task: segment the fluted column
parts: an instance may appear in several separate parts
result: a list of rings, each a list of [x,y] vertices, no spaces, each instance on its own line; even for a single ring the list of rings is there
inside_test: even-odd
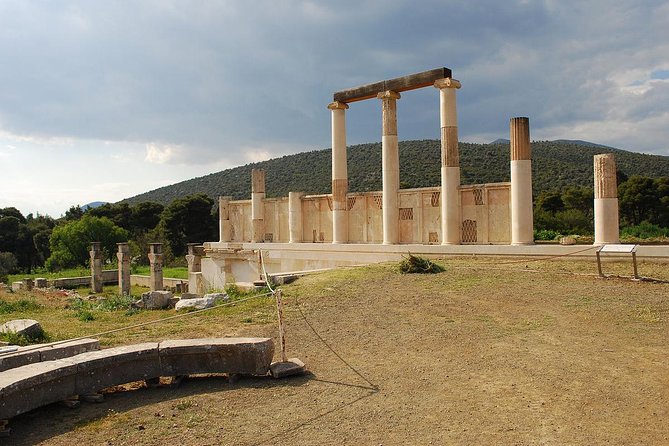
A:
[[[346,140],[345,110],[349,108],[347,104],[340,102],[332,102],[328,106],[332,113],[332,191],[333,233],[333,244],[347,243],[348,237],[346,195],[348,191]]]
[[[264,241],[264,209],[265,187],[265,172],[261,169],[252,169],[252,242],[259,243]]]
[[[101,247],[101,242],[91,242],[90,258],[91,280],[91,289],[93,293],[98,293],[102,292],[103,288],[102,267],[102,259],[103,257]]]
[[[459,192],[460,182],[460,173],[458,139],[458,130],[456,104],[456,90],[461,87],[461,83],[455,79],[446,78],[435,81],[434,86],[440,90],[441,155],[441,243],[445,245],[460,244],[461,240],[461,233],[460,196]]]
[[[148,257],[150,264],[150,291],[163,291],[163,271],[162,264],[163,258],[162,243],[149,243],[150,252],[148,253]]]
[[[229,203],[232,197],[228,196],[219,196],[219,234],[220,242],[231,242],[231,234],[229,214]]]
[[[297,243],[302,242],[303,233],[302,216],[302,205],[301,200],[304,193],[302,192],[289,192],[288,200],[289,214],[289,243]]]
[[[528,245],[534,243],[533,222],[531,155],[529,121],[528,117],[516,117],[510,120],[511,171],[511,214],[512,236],[512,245]]]
[[[617,191],[616,165],[614,154],[601,154],[599,155],[594,155],[594,197],[595,245],[612,244],[619,243],[619,207]]]
[[[400,98],[400,94],[393,91],[386,91],[376,95],[382,102],[382,180],[383,184],[382,205],[383,231],[383,244],[397,244],[399,240],[399,213],[398,202],[399,180],[399,158],[397,128],[396,100]]]
[[[118,291],[120,295],[129,295],[131,290],[130,278],[131,274],[130,261],[131,259],[129,247],[129,243],[117,243],[118,250],[117,254],[118,266]]]

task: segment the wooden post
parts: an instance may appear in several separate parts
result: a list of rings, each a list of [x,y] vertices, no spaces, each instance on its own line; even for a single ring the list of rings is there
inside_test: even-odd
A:
[[[279,333],[279,339],[281,355],[281,362],[287,362],[285,339],[284,323],[283,318],[283,312],[282,293],[281,289],[276,289],[275,295],[277,306],[278,321]]]

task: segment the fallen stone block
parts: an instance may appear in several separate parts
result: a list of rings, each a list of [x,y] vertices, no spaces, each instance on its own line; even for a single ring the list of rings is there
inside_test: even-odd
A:
[[[226,293],[208,293],[210,294],[206,294],[202,297],[206,298],[219,299],[221,299],[226,301],[230,298],[229,297]]]
[[[271,338],[207,338],[203,339],[173,340],[161,342],[159,346],[161,370],[161,376],[175,376],[208,373],[220,373],[254,375],[266,375],[274,353],[274,344]]]
[[[95,339],[83,339],[64,343],[39,344],[22,347],[18,347],[17,351],[11,353],[0,355],[0,372],[10,369],[23,366],[28,364],[70,357],[85,352],[99,350],[99,341]]]
[[[69,359],[61,359],[52,361],[31,364],[5,371],[0,374],[0,419],[7,419],[41,406],[64,400],[76,394],[75,387],[77,365]]]
[[[14,292],[18,292],[22,290],[23,288],[23,282],[19,281],[15,281],[17,282],[12,282],[11,287],[12,291]]]
[[[174,308],[178,311],[178,310],[189,309],[201,309],[210,308],[215,305],[215,299],[210,297],[201,297],[203,298],[198,298],[182,299],[177,302]]]
[[[135,304],[137,307],[149,310],[161,309],[165,309],[169,307],[169,303],[171,298],[173,297],[173,293],[169,291],[148,291],[150,292],[143,293],[140,298]]]
[[[0,326],[0,333],[13,333],[31,338],[35,338],[39,337],[43,334],[43,330],[38,321],[30,319],[18,319],[16,320],[12,320],[5,323]]]
[[[35,287],[38,288],[47,288],[48,284],[48,282],[46,278],[36,278],[35,281]]]
[[[198,294],[194,293],[182,293],[181,295],[181,299],[188,299],[201,298],[202,296]]]
[[[158,343],[144,343],[134,345],[111,348],[93,352],[85,353],[69,358],[77,365],[76,394],[83,394],[94,393],[111,386],[158,377],[160,377],[160,363],[158,353]]]
[[[270,372],[273,378],[280,378],[306,373],[306,367],[304,363],[297,358],[291,358],[284,362],[280,361],[275,362],[270,365]]]

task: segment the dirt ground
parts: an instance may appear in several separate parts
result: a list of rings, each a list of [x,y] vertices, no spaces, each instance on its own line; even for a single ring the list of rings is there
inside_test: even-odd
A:
[[[509,445],[669,445],[669,283],[633,282],[624,278],[597,279],[593,261],[508,262],[492,259],[460,259],[443,262],[447,271],[436,275],[401,275],[392,264],[334,271],[305,277],[284,288],[289,355],[303,359],[311,373],[290,379],[244,378],[231,384],[226,378],[191,378],[176,388],[139,389],[108,394],[102,404],[83,404],[75,410],[53,405],[12,419],[12,437],[0,440],[0,444],[89,445],[440,445],[498,444]],[[237,317],[221,317],[213,332],[276,337],[275,323],[241,323]],[[641,264],[640,274],[669,281],[668,264]],[[608,272],[630,274],[630,263],[605,264]],[[163,338],[199,336],[184,328]]]

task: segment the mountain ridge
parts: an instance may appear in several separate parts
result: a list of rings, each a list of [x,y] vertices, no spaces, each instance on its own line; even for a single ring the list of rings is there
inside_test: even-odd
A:
[[[331,148],[289,155],[244,165],[179,182],[121,200],[130,204],[146,201],[152,201],[167,205],[174,199],[196,193],[204,193],[213,198],[220,195],[230,196],[234,199],[250,199],[250,173],[252,168],[263,168],[266,172],[266,191],[269,198],[287,196],[289,191],[300,191],[309,194],[331,193]],[[641,154],[594,144],[583,144],[563,141],[535,141],[531,142],[533,163],[533,187],[535,195],[543,190],[560,189],[571,185],[592,187],[593,177],[592,155],[602,153],[616,153],[617,168],[627,176],[640,175],[654,177],[669,176],[669,156]],[[509,144],[479,144],[459,142],[462,184],[476,184],[509,181]],[[440,185],[440,140],[412,140],[399,142],[401,188],[409,188],[435,186]],[[347,154],[350,192],[381,190],[381,142],[348,146]]]

